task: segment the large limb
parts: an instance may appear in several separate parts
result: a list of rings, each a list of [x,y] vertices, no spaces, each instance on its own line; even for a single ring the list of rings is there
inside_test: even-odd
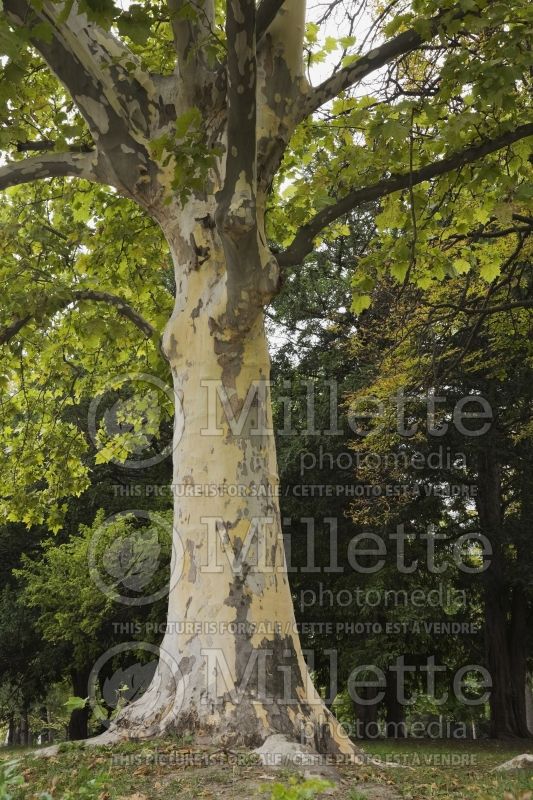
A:
[[[402,33],[358,58],[356,62],[336,72],[317,87],[309,89],[300,69],[303,44],[303,24],[301,34],[297,33],[299,23],[298,0],[285,7],[279,0],[262,0],[257,13],[265,4],[264,20],[273,19],[267,32],[275,38],[281,38],[290,44],[287,53],[299,54],[299,63],[285,56],[289,72],[289,82],[283,70],[277,69],[265,83],[266,104],[266,125],[261,124],[262,120],[260,113],[259,136],[263,127],[268,128],[268,134],[260,143],[258,151],[258,172],[260,185],[267,188],[280,164],[286,147],[295,127],[326,103],[338,96],[341,92],[357,84],[385,65],[418,48],[427,40],[435,36],[445,19],[457,19],[466,13],[458,7],[419,22],[424,34],[413,28]],[[281,123],[277,135],[271,136],[271,120],[274,111]],[[272,99],[280,97],[282,101],[275,103]]]
[[[29,40],[68,91],[87,123],[101,155],[107,162],[108,171],[115,174],[116,179],[111,182],[125,194],[141,200],[151,176],[148,142],[160,125],[164,125],[169,111],[159,98],[159,92],[149,76],[137,68],[131,75],[123,64],[125,59],[135,64],[135,57],[121,42],[79,13],[75,2],[66,18],[59,4],[46,2],[37,10],[26,0],[4,0],[3,11],[12,25],[29,32]],[[43,34],[43,23],[50,35]]]
[[[109,183],[98,164],[98,157],[95,151],[82,154],[74,153],[49,153],[24,159],[9,163],[0,168],[0,190],[25,183],[48,178],[65,177],[74,177],[83,178],[94,182]]]
[[[26,0],[5,0],[3,6],[5,14],[14,26],[24,28],[30,32],[30,41],[67,89],[98,136],[105,132],[105,108],[108,104],[117,116],[122,118],[131,127],[138,127],[148,134],[145,105],[146,99],[145,76],[141,75],[136,57],[124,44],[109,33],[87,19],[86,15],[79,12],[75,3],[66,18],[61,4],[45,2],[38,11]],[[123,66],[126,62],[138,65],[132,74]],[[49,32],[48,36],[41,30],[44,22]]]
[[[337,219],[357,207],[385,196],[447,173],[523,139],[533,135],[533,123],[527,123],[492,139],[488,139],[476,145],[471,145],[447,157],[409,172],[390,176],[370,185],[352,190],[339,200],[326,207],[315,215],[310,221],[300,228],[290,246],[276,257],[280,266],[289,266],[299,264],[312,251],[314,238],[325,228]]]
[[[227,314],[223,324],[233,329],[247,329],[258,313],[264,302],[263,285],[264,274],[257,228],[257,157],[256,144],[257,130],[256,99],[257,71],[255,30],[256,16],[255,0],[227,0],[226,9],[227,63],[227,137],[225,175],[222,188],[217,195],[216,223],[224,248],[227,273]]]
[[[424,42],[436,35],[443,22],[443,13],[423,21],[422,29],[426,30],[424,36],[413,28],[399,34],[395,37],[358,58],[354,63],[339,70],[313,89],[304,99],[300,106],[298,121],[302,121],[326,103],[332,100],[345,90],[359,83],[367,77],[390,62],[419,48]],[[456,13],[451,12],[452,17],[460,16],[462,12],[458,9]],[[450,11],[445,16],[450,16]]]
[[[293,0],[285,2],[278,0],[261,0],[257,12],[258,69],[257,155],[259,191],[267,195],[272,179],[279,166],[285,149],[298,122],[298,114],[307,95],[308,85],[304,72],[303,49],[305,30],[305,0]]]
[[[213,69],[209,62],[207,45],[214,34],[214,0],[198,0],[194,3],[189,0],[167,0],[176,51],[178,58],[178,69],[180,80],[180,96],[185,106],[196,105],[203,105],[202,98],[203,90],[215,79]]]

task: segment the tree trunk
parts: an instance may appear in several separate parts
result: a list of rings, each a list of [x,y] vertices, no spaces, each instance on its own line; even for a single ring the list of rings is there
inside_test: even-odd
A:
[[[29,728],[28,717],[28,713],[25,709],[21,714],[20,723],[20,744],[23,746],[28,746],[31,741],[31,734]]]
[[[88,735],[88,722],[90,709],[86,707],[82,709],[74,709],[71,713],[68,725],[68,740],[73,741],[86,739]],[[74,696],[82,698],[88,696],[88,687],[89,675],[87,671],[81,670],[71,670],[71,677],[72,687]]]
[[[494,738],[506,738],[516,736],[516,723],[513,705],[513,692],[511,676],[511,667],[508,654],[507,629],[507,618],[502,606],[501,599],[496,592],[496,582],[492,579],[488,584],[485,600],[485,632],[488,669],[492,680],[492,686],[490,696],[490,704],[491,718],[490,735]]]
[[[521,737],[530,737],[530,732],[528,726],[526,700],[527,678],[527,637],[528,633],[527,618],[527,599],[522,585],[516,584],[513,589],[511,616],[510,639],[510,654],[512,677],[513,709],[516,727],[516,734]]]
[[[477,502],[481,531],[493,545],[490,565],[484,574],[485,580],[485,644],[487,665],[492,681],[490,697],[491,724],[490,731],[492,738],[511,738],[523,735],[524,728],[517,716],[517,702],[514,674],[515,665],[512,661],[510,638],[516,641],[516,637],[509,636],[510,602],[510,590],[505,575],[505,560],[502,528],[503,524],[500,469],[493,446],[481,451],[479,459],[479,488]],[[524,691],[525,675],[524,671],[521,687],[522,696]],[[523,711],[525,726],[525,705]],[[521,673],[522,669],[518,664],[518,668]]]
[[[18,717],[14,723],[13,730],[13,736],[12,743],[15,747],[21,744],[21,730],[20,717]]]
[[[386,682],[384,703],[386,711],[386,736],[390,738],[405,738],[406,734],[405,715],[405,706],[400,703],[398,686],[399,674],[396,670],[388,670],[386,674]]]
[[[517,568],[513,593],[511,636],[511,654],[513,666],[513,692],[515,699],[515,709],[522,736],[533,736],[533,700],[527,663],[529,631],[531,627],[532,615],[531,604],[527,589],[530,577],[533,560],[531,556],[530,533],[533,522],[533,459],[530,451],[526,449],[525,458],[521,460],[520,528],[516,538],[516,564]],[[527,413],[522,423],[527,424],[530,409],[526,407]]]
[[[8,746],[12,746],[16,744],[15,740],[16,732],[15,723],[13,715],[10,715],[8,722],[8,729],[6,743]]]
[[[528,673],[525,689],[526,718],[528,730],[530,735],[533,736],[533,691],[531,687],[531,677]]]
[[[52,723],[52,715],[48,707],[44,707],[43,712],[43,721],[45,726],[43,732],[43,742],[45,741],[50,744],[52,744],[54,740],[54,729]]]
[[[228,248],[222,248],[212,224],[213,212],[197,203],[188,231],[182,217],[179,233],[167,235],[176,266],[176,305],[163,337],[163,348],[172,367],[176,404],[173,462],[175,506],[167,633],[161,645],[160,663],[153,682],[142,698],[122,711],[109,734],[143,737],[157,736],[166,730],[204,732],[217,742],[257,746],[273,733],[284,733],[291,739],[305,739],[322,752],[354,753],[354,748],[312,686],[297,633],[286,567],[278,499],[278,477],[269,386],[270,362],[262,312],[247,314],[257,299],[241,287],[239,299],[233,298],[233,325],[228,325],[230,294],[237,292],[227,272]],[[247,253],[246,242],[241,242],[239,253]],[[246,263],[241,267],[246,280]]]
[[[378,690],[375,686],[369,687],[361,687],[358,691],[359,696],[366,702],[353,701],[353,707],[357,723],[357,737],[363,739],[376,739],[379,733],[378,720],[378,710],[379,702],[376,701]]]

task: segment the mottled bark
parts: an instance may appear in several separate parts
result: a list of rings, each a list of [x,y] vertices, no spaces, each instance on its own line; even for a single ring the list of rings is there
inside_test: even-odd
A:
[[[246,327],[226,325],[228,296],[227,265],[221,234],[205,221],[213,218],[212,200],[192,202],[177,226],[171,219],[164,225],[175,260],[177,292],[175,309],[163,336],[163,347],[171,365],[177,402],[173,482],[175,493],[174,547],[168,611],[169,630],[163,641],[160,666],[152,685],[139,702],[125,709],[106,738],[125,735],[154,736],[166,730],[207,732],[214,741],[258,746],[272,732],[284,732],[291,738],[306,738],[322,751],[353,753],[353,749],[311,684],[297,633],[285,561],[278,500],[278,476],[269,389],[270,363],[261,307],[249,304]]]

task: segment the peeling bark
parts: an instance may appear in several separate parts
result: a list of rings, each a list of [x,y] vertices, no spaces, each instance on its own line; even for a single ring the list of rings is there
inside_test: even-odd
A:
[[[226,260],[217,230],[204,224],[212,209],[207,201],[190,205],[188,222],[167,233],[175,259],[177,291],[176,306],[163,336],[163,347],[170,362],[178,404],[175,433],[173,484],[175,492],[174,553],[171,574],[167,633],[162,644],[162,658],[152,685],[142,699],[124,710],[105,739],[123,736],[155,736],[167,730],[207,732],[217,742],[257,746],[274,732],[308,741],[321,751],[352,754],[354,749],[312,686],[298,637],[286,567],[278,500],[278,476],[269,389],[270,363],[262,313],[258,312],[245,331],[223,327],[227,304]],[[210,257],[198,266],[195,252],[200,244]]]

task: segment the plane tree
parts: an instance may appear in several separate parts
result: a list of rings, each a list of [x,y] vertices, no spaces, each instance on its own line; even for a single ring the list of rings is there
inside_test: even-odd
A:
[[[355,311],[366,307],[376,265],[401,280],[427,281],[432,274],[461,273],[467,256],[483,276],[487,266],[474,253],[439,254],[439,234],[460,236],[473,226],[490,235],[524,217],[531,168],[527,139],[533,132],[528,110],[531,48],[527,4],[462,0],[458,5],[427,0],[356,9],[336,2],[306,11],[304,0],[255,0],[151,2],[122,9],[109,0],[3,0],[0,37],[3,53],[0,189],[7,190],[3,238],[17,247],[3,250],[3,278],[8,286],[0,338],[5,354],[5,410],[27,446],[15,484],[8,469],[3,477],[2,501],[12,519],[37,520],[50,513],[54,527],[61,526],[61,495],[80,493],[88,483],[82,436],[52,415],[45,430],[31,417],[25,428],[17,404],[29,399],[33,416],[45,401],[60,404],[68,395],[66,374],[88,386],[87,372],[72,366],[73,348],[94,366],[99,338],[117,344],[102,328],[102,318],[120,335],[128,324],[142,363],[164,372],[154,340],[162,333],[161,347],[172,374],[176,412],[173,451],[173,485],[190,489],[176,494],[168,622],[197,622],[192,634],[172,624],[162,644],[160,666],[149,691],[124,711],[106,738],[156,736],[169,728],[209,730],[214,740],[256,744],[275,731],[295,738],[303,732],[319,751],[353,752],[311,684],[295,628],[278,511],[278,480],[269,393],[269,357],[263,316],[290,266],[296,266],[323,241],[345,233],[345,214],[362,205],[382,201],[381,238],[373,243],[374,263],[357,275]],[[32,207],[41,220],[35,242],[20,236],[17,208],[28,183],[52,179],[42,192],[49,217],[24,194],[24,230],[31,229]],[[99,388],[133,356],[112,346],[117,365],[100,359]],[[313,65],[332,63],[330,76],[312,84]],[[81,237],[74,260],[66,253],[70,235]],[[510,220],[498,212],[498,197],[513,207]],[[29,354],[47,367],[30,373]],[[60,457],[56,462],[42,446],[45,439]],[[338,22],[342,37],[323,36]],[[175,276],[168,280],[167,253],[171,256]],[[214,564],[211,549],[218,545],[223,557]],[[117,455],[105,445],[101,459]],[[98,323],[94,307],[106,308]],[[122,451],[133,444],[122,435]]]

